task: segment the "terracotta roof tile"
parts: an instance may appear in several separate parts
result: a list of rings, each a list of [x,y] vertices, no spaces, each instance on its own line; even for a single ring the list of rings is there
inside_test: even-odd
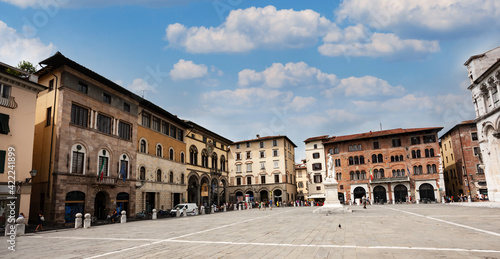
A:
[[[303,141],[306,143],[318,140],[323,140],[328,138],[330,136],[328,135],[321,135],[323,136],[312,137],[305,140]]]
[[[328,138],[329,139],[324,140],[323,143],[330,143],[346,141],[360,139],[373,138],[392,135],[404,134],[423,131],[434,130],[440,131],[443,127],[430,127],[428,128],[422,128],[402,129],[402,128],[386,130],[378,131],[372,131],[364,133],[348,135]]]

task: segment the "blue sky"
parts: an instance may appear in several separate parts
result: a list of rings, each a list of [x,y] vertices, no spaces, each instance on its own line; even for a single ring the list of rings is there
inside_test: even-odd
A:
[[[500,2],[492,0],[419,0],[267,1],[220,0],[214,1],[193,0],[187,1],[134,0],[88,1],[63,0],[0,0],[0,61],[15,65],[20,59],[36,63],[58,51],[68,57],[146,98],[182,118],[192,120],[234,141],[252,138],[256,135],[287,135],[297,144],[296,161],[305,157],[303,139],[320,135],[345,135],[382,129],[443,126],[445,131],[461,121],[474,118],[466,69],[463,64],[469,57],[500,46]]]

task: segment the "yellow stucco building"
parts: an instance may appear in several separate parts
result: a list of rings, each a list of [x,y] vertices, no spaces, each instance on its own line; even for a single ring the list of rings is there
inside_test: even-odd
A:
[[[0,227],[3,227],[11,211],[8,204],[15,204],[15,215],[22,213],[27,217],[30,213],[30,199],[32,187],[30,171],[32,171],[33,144],[34,138],[36,98],[39,92],[46,88],[37,83],[37,77],[16,69],[9,65],[0,63]],[[8,68],[20,74],[16,75],[6,72]]]

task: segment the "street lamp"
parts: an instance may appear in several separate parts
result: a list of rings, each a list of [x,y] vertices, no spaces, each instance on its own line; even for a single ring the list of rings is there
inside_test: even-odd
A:
[[[32,179],[33,178],[37,175],[37,170],[34,170],[34,169],[29,172],[29,173],[31,177],[32,178],[26,178],[25,181],[27,183],[29,183]]]

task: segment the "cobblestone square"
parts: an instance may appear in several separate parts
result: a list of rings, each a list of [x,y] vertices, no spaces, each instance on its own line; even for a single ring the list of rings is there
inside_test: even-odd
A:
[[[365,210],[357,206],[348,206],[354,212],[342,214],[321,215],[311,213],[318,207],[291,207],[262,211],[255,209],[196,216],[132,222],[124,224],[113,224],[83,229],[69,229],[43,232],[17,237],[16,252],[7,250],[6,236],[0,249],[3,258],[266,258],[500,258],[500,208],[495,208],[441,204],[400,205],[374,205]]]

